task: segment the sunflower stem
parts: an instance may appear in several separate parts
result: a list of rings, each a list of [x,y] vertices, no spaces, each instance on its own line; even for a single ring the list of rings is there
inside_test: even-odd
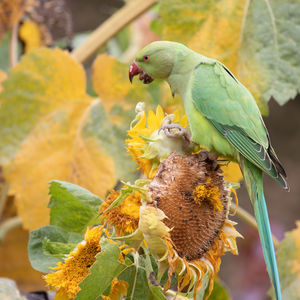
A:
[[[1,244],[5,237],[8,232],[16,228],[21,226],[22,224],[22,220],[20,217],[16,216],[9,219],[8,219],[1,223],[0,228],[0,244]]]
[[[238,216],[247,223],[251,226],[257,230],[258,230],[258,226],[256,221],[254,217],[248,212],[244,209],[239,206],[237,208],[236,204],[232,203],[230,208],[234,213],[235,211],[237,216]],[[279,241],[273,234],[272,237],[275,248],[278,248],[279,245]]]
[[[9,58],[10,66],[11,68],[15,66],[18,62],[18,34],[19,24],[17,23],[13,25],[11,32],[10,42],[9,51]]]
[[[136,268],[136,271],[133,284],[131,298],[130,296],[130,300],[132,300],[134,296],[135,288],[137,280],[138,271],[139,265],[139,255],[137,252],[133,254],[134,258],[134,264]]]
[[[1,219],[4,209],[7,199],[7,197],[9,189],[9,184],[5,182],[4,183],[0,183],[0,219]]]
[[[104,44],[110,39],[114,36],[123,28],[155,4],[158,0],[135,0],[127,3],[124,7],[120,9],[107,20],[91,33],[84,43],[74,50],[72,55],[75,59],[81,63],[85,61],[96,52],[96,50]]]

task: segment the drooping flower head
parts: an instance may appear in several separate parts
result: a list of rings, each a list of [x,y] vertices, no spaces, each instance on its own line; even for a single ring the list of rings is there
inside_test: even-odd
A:
[[[65,295],[72,300],[80,289],[78,285],[89,273],[89,269],[96,259],[95,257],[97,253],[101,251],[100,241],[102,234],[108,233],[102,226],[98,226],[91,229],[87,229],[84,239],[67,257],[64,262],[58,262],[56,267],[51,268],[56,271],[48,274],[44,277],[47,283],[50,287],[58,290],[62,295]]]
[[[52,268],[55,272],[50,273],[44,276],[44,278],[50,288],[57,290],[56,297],[55,299],[74,299],[80,289],[79,284],[89,273],[90,268],[96,260],[96,256],[101,250],[101,246],[100,244],[101,238],[105,237],[113,243],[115,242],[109,239],[110,233],[102,226],[97,226],[92,228],[88,228],[85,234],[84,239],[66,258],[64,262],[58,262],[56,267]],[[128,283],[114,278],[111,287],[110,296],[102,296],[103,299],[118,300],[121,295],[126,295],[128,286]],[[128,253],[129,248],[124,245],[119,248],[122,249],[121,253]],[[121,255],[119,259],[122,263],[123,258]]]
[[[144,234],[145,239],[152,253],[157,256],[163,267],[168,268],[169,278],[164,289],[170,288],[172,274],[178,274],[178,292],[186,288],[193,289],[195,294],[203,286],[203,278],[207,275],[210,293],[213,287],[213,281],[219,270],[222,255],[227,251],[237,255],[237,249],[235,239],[241,235],[234,228],[234,222],[228,220],[229,205],[231,200],[230,191],[225,184],[220,167],[215,161],[208,158],[202,160],[200,155],[190,155],[185,157],[172,153],[168,158],[162,161],[153,180],[148,184],[149,193],[152,203],[141,207],[140,228]]]

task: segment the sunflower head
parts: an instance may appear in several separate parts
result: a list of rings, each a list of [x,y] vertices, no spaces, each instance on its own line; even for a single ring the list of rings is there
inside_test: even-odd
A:
[[[95,261],[97,259],[95,257],[97,253],[101,251],[100,241],[102,234],[109,234],[102,226],[98,226],[91,229],[87,229],[85,234],[85,238],[67,257],[64,262],[58,262],[57,267],[52,268],[55,272],[47,274],[44,278],[48,285],[49,286],[58,290],[60,295],[65,295],[67,299],[73,299],[77,293],[80,289],[78,285],[89,273],[89,269]]]
[[[158,169],[157,174],[149,185],[149,192],[155,206],[163,211],[167,217],[164,222],[171,230],[170,235],[177,251],[180,256],[189,260],[199,259],[209,248],[213,243],[221,228],[224,222],[228,212],[228,200],[227,196],[228,192],[225,188],[225,184],[219,167],[212,161],[208,159],[202,161],[198,155],[192,155],[185,157],[172,153],[168,158],[163,161]]]
[[[228,250],[237,255],[236,237],[240,236],[234,227],[234,223],[228,220],[228,215],[231,198],[222,175],[222,171],[216,161],[208,158],[203,159],[200,154],[189,155],[184,157],[173,152],[168,158],[162,161],[153,179],[148,185],[148,193],[152,202],[141,207],[139,229],[143,231],[145,240],[152,254],[156,255],[161,266],[168,268],[169,278],[164,289],[170,288],[172,274],[176,273],[178,277],[178,290],[182,291],[184,289],[198,291],[202,285],[204,277],[208,273],[209,291],[212,290],[214,277],[218,273],[222,255]]]

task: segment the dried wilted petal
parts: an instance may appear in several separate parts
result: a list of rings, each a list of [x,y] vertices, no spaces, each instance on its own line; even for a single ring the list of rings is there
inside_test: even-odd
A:
[[[106,212],[104,212],[113,202],[115,200],[120,196],[120,192],[116,191],[112,191],[108,196],[105,202],[102,203],[99,209],[99,213],[102,214],[101,222],[105,222],[110,226],[114,226],[117,235],[121,236],[125,234],[131,234],[137,229],[139,220],[139,212],[141,204],[141,196],[139,192],[135,192],[126,197],[126,199],[118,206]]]
[[[206,251],[209,250],[223,225],[228,213],[228,192],[225,188],[222,172],[216,162],[208,158],[202,160],[200,155],[195,154],[185,157],[173,153],[161,163],[153,180],[148,186],[150,195],[154,205],[163,211],[167,217],[163,221],[171,230],[170,232],[171,238],[179,255],[188,260],[193,260],[201,258]]]

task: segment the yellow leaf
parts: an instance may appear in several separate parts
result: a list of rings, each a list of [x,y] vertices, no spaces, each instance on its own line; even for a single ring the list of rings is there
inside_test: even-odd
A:
[[[3,84],[3,90],[0,95],[0,102],[1,106],[0,115],[0,162],[3,164],[8,163],[15,155],[22,142],[36,125],[40,119],[49,113],[69,103],[90,103],[91,98],[85,96],[86,82],[84,70],[68,53],[58,49],[52,49],[40,48],[32,51],[23,57],[20,63],[10,71],[8,78]]]
[[[129,65],[120,62],[114,57],[103,54],[98,56],[93,65],[93,85],[94,89],[103,101],[104,106],[108,112],[112,110],[114,111],[113,116],[115,117],[117,111],[122,110],[123,114],[128,115],[127,124],[131,121],[134,114],[134,110],[137,102],[142,101],[146,103],[150,108],[154,109],[158,103],[164,106],[169,103],[170,99],[172,99],[170,89],[168,94],[165,93],[166,83],[156,81],[149,85],[145,85],[138,80],[134,80],[132,84],[130,84],[128,76]]]
[[[4,81],[7,77],[6,73],[0,70],[0,93],[2,90],[2,83],[1,85],[2,81]]]
[[[0,143],[0,160],[4,166],[5,175],[7,180],[10,184],[11,192],[15,194],[18,213],[24,223],[24,227],[31,230],[47,224],[49,220],[48,199],[48,182],[55,179],[72,182],[88,189],[92,192],[103,197],[109,189],[113,187],[119,178],[127,180],[133,179],[136,167],[125,150],[126,131],[131,120],[122,123],[122,127],[111,124],[101,101],[92,98],[86,94],[85,74],[82,66],[72,59],[68,53],[57,49],[51,49],[39,48],[32,51],[23,57],[21,61],[15,68],[11,70],[0,95],[0,132],[2,136]]]
[[[32,50],[36,48],[38,48],[42,46],[41,32],[39,27],[36,23],[29,20],[26,20],[20,27],[19,31],[19,35],[20,39],[24,42],[25,46],[25,53],[27,53]]]
[[[0,40],[4,35],[4,34],[7,30],[11,29],[13,25],[18,23],[25,10],[27,5],[28,5],[28,1],[26,0],[2,0],[0,3]]]
[[[48,194],[48,182],[54,179],[68,181],[79,185],[88,189],[99,196],[104,197],[106,192],[114,186],[116,181],[114,161],[112,157],[106,154],[96,145],[94,140],[84,138],[82,128],[89,110],[89,104],[76,103],[66,105],[64,110],[61,109],[52,113],[39,122],[36,127],[24,142],[11,167],[6,169],[6,177],[11,186],[11,191],[15,194],[18,211],[18,215],[22,217],[24,227],[32,230],[49,223]]]
[[[96,92],[101,98],[106,100],[106,106],[109,110],[114,104],[122,101],[123,103],[126,96],[131,88],[128,78],[128,71],[123,63],[117,61],[114,57],[103,54],[97,57],[93,64],[93,86]]]

